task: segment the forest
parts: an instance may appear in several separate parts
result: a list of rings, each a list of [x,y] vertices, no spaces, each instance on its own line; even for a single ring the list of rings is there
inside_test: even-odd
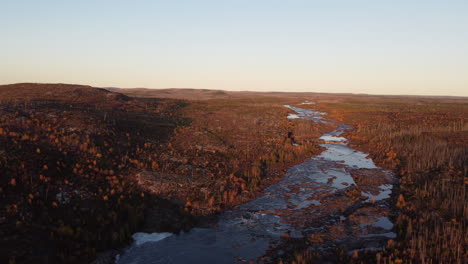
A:
[[[468,217],[468,198],[467,194],[468,176],[468,100],[464,98],[448,98],[388,96],[324,96],[319,100],[321,109],[330,113],[331,118],[350,124],[354,128],[345,134],[354,148],[367,152],[378,165],[391,170],[398,176],[398,182],[391,198],[394,209],[394,230],[397,234],[397,238],[389,240],[386,247],[378,251],[364,252],[350,256],[338,249],[335,261],[350,263],[465,263],[468,259],[467,249],[468,241],[467,223]],[[312,242],[308,241],[295,241],[295,246],[300,249],[290,259],[291,263],[314,263],[323,259],[320,253],[306,248]]]
[[[318,152],[321,148],[311,138],[325,128],[313,127],[305,121],[293,128],[284,117],[287,111],[275,97],[247,98],[204,102],[179,99],[135,98],[93,87],[69,85],[19,84],[0,86],[0,167],[1,235],[0,260],[5,263],[54,263],[58,262],[77,263],[89,262],[96,258],[97,253],[124,245],[131,240],[131,234],[139,230],[176,232],[197,225],[207,217],[212,218],[221,210],[251,199],[266,185],[279,179],[288,167]],[[303,144],[300,148],[292,147],[291,134],[296,132],[296,139]]]
[[[387,246],[379,250],[347,254],[339,249],[334,257],[324,256],[310,246],[320,240],[313,236],[299,239],[284,237],[284,243],[279,249],[287,251],[280,257],[270,257],[271,263],[317,263],[325,260],[354,263],[462,263],[468,260],[467,250],[468,120],[468,100],[464,98],[391,97],[341,94],[228,92],[204,90],[180,90],[104,89],[78,85],[26,83],[0,86],[0,263],[89,263],[131,243],[131,235],[136,232],[178,232],[215,223],[219,213],[260,196],[264,188],[280,180],[289,168],[323,152],[319,137],[335,128],[333,124],[286,119],[291,110],[283,105],[300,103],[306,99],[316,101],[315,108],[328,113],[328,117],[351,126],[344,134],[354,148],[369,153],[376,164],[395,173],[397,180],[391,197],[392,219],[397,237],[388,241]]]
[[[337,104],[324,102],[323,108],[329,109],[332,116],[353,125],[356,129],[350,132],[348,136],[357,147],[370,153],[375,161],[382,166],[393,170],[398,176],[398,190],[392,199],[398,213],[395,220],[398,238],[375,257],[382,263],[461,263],[467,260],[468,233],[467,228],[468,198],[467,194],[468,174],[468,107],[466,99],[448,98],[417,98],[356,98],[344,100]]]

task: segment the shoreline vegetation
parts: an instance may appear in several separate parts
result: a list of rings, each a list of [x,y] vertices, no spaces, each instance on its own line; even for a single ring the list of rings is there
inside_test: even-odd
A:
[[[466,263],[468,259],[467,249],[468,241],[467,223],[468,203],[467,193],[468,177],[468,100],[464,98],[400,98],[369,96],[370,97],[323,98],[318,105],[321,110],[328,112],[331,118],[352,125],[353,129],[343,135],[350,140],[352,147],[368,153],[378,166],[394,171],[398,179],[391,197],[395,213],[392,220],[395,224],[394,231],[397,235],[396,239],[389,240],[387,246],[380,251],[356,252],[350,255],[338,249],[334,261],[352,263]],[[300,249],[289,259],[291,263],[308,263],[324,260],[320,253],[307,248],[308,241],[302,241],[294,246]]]
[[[422,99],[390,100],[383,99],[370,101],[361,99],[345,100],[338,105],[324,103],[323,108],[333,111],[332,116],[350,123],[357,128],[346,135],[356,148],[369,153],[379,166],[391,169],[397,174],[399,181],[398,188],[393,198],[398,213],[395,220],[397,239],[389,243],[387,247],[376,255],[376,259],[382,263],[462,263],[468,260],[467,250],[468,240],[467,224],[468,202],[467,194],[468,174],[468,100],[441,100],[420,98]]]
[[[182,89],[151,90],[147,89],[103,89],[86,86],[61,84],[16,84],[0,86],[0,263],[90,263],[101,252],[122,247],[131,242],[131,235],[136,232],[174,232],[212,223],[218,212],[255,198],[263,188],[280,179],[288,168],[321,152],[318,137],[325,132],[333,130],[334,126],[285,118],[291,111],[282,105],[299,103],[306,100],[313,101],[332,118],[351,125],[353,129],[345,135],[356,149],[370,153],[377,165],[392,170],[399,178],[391,197],[395,212],[395,232],[398,236],[379,252],[338,253],[335,260],[353,263],[462,263],[468,261],[466,224],[468,204],[466,192],[468,165],[468,98],[445,98],[283,93],[264,93]],[[279,260],[288,263],[308,263],[323,259],[320,253],[309,249],[314,238],[290,242],[288,253]]]

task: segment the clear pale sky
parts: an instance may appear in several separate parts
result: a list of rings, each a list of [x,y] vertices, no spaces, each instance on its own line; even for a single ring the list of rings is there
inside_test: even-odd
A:
[[[0,83],[33,82],[74,83],[105,87],[127,87],[168,88],[181,87],[235,90],[337,92],[384,94],[457,95],[468,96],[468,1],[402,0],[385,1],[371,0],[316,1],[310,0],[230,0],[153,1],[83,0],[0,0]]]

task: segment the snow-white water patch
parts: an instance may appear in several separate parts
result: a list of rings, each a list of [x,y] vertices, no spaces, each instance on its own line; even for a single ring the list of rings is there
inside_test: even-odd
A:
[[[326,135],[324,135],[319,138],[321,140],[323,140],[329,142],[343,142],[347,141],[347,139],[343,137],[339,137]]]
[[[301,117],[299,115],[295,114],[293,114],[289,113],[287,117],[287,119],[298,119]]]
[[[323,117],[327,113],[315,111],[310,109],[306,109],[290,106],[292,105],[283,105],[286,107],[296,112],[297,113],[289,113],[287,117],[289,119],[299,119],[311,120],[316,122],[330,124],[330,122],[325,120]]]
[[[319,144],[327,149],[316,158],[333,161],[340,162],[350,167],[358,168],[375,169],[377,168],[372,159],[367,158],[368,154],[358,151],[356,151],[346,146],[337,144]]]
[[[139,246],[145,243],[150,242],[156,242],[164,239],[173,235],[172,233],[145,233],[140,232],[133,234],[132,237],[136,246]]]
[[[303,105],[313,105],[316,103],[311,101],[306,101],[300,104]]]

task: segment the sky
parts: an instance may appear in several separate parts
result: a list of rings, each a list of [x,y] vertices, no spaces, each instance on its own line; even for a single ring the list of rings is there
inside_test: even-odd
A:
[[[87,84],[100,87],[197,88],[234,90],[327,92],[468,96],[468,1],[400,0],[387,1],[365,0],[329,0],[325,1],[303,0],[163,0],[136,0],[132,1],[106,0],[0,0],[0,84],[27,82]]]

